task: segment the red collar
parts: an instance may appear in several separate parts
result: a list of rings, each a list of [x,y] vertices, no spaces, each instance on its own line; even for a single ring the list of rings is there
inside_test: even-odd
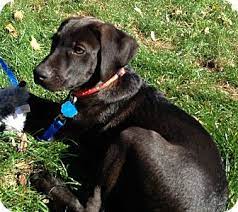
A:
[[[123,76],[126,72],[126,71],[123,66],[123,68],[120,69],[115,75],[111,77],[108,81],[99,83],[99,84],[92,88],[84,90],[78,90],[77,92],[77,90],[72,93],[73,95],[74,96],[78,98],[81,97],[89,96],[90,95],[100,91],[101,90],[107,87],[117,80],[118,78]]]

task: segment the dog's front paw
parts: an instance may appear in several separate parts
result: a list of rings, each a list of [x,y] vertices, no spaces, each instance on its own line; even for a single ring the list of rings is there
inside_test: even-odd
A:
[[[67,208],[69,209],[65,211],[80,212],[84,212],[85,210],[83,206],[80,203],[76,196],[74,196],[62,181],[52,176],[52,175],[45,171],[42,171],[33,175],[31,178],[31,184],[39,191],[47,195],[48,195],[52,202],[54,208],[58,208],[57,211],[61,211],[61,209]]]

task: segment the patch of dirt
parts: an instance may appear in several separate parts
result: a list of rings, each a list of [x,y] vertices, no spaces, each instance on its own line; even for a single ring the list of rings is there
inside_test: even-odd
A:
[[[9,171],[9,172],[4,174],[4,176],[0,177],[0,182],[1,186],[11,187],[12,186],[17,186],[17,178],[15,172],[14,174]]]
[[[84,11],[79,11],[75,13],[61,13],[60,15],[65,19],[72,17],[88,16],[94,16],[88,12]]]
[[[230,95],[232,99],[238,101],[238,87],[232,86],[234,85],[229,84],[229,82],[222,82],[218,84],[217,88],[223,92],[229,95],[229,97]]]
[[[16,163],[14,167],[12,167],[12,169],[7,171],[1,178],[0,176],[0,184],[3,186],[9,187],[10,186],[17,186],[19,183],[22,184],[20,181],[19,177],[26,176],[30,175],[30,174],[33,170],[33,166],[31,162],[32,161],[18,161],[20,162]]]
[[[220,62],[219,62],[215,59],[201,59],[198,61],[198,65],[203,68],[205,68],[209,70],[214,72],[218,72],[223,71],[224,67],[222,66]]]

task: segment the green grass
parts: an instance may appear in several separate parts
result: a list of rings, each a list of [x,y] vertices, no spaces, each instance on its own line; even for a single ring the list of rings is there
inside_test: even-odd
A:
[[[14,5],[5,7],[0,16],[0,55],[13,67],[19,79],[27,80],[30,91],[48,98],[61,98],[63,94],[52,94],[33,84],[32,70],[43,58],[48,53],[50,46],[50,38],[62,20],[69,16],[76,15],[90,15],[95,16],[105,21],[115,24],[135,37],[140,45],[140,49],[132,64],[139,74],[147,80],[149,84],[155,86],[160,90],[173,102],[198,119],[213,136],[219,147],[226,169],[229,182],[230,198],[229,207],[233,205],[238,198],[238,116],[238,73],[237,68],[238,62],[238,14],[232,11],[229,5],[220,0],[201,0],[197,1],[177,0],[155,0],[151,1],[135,0],[128,1],[120,0],[109,0],[105,1],[95,0],[82,1],[76,0],[15,0]],[[29,185],[23,187],[16,184],[14,176],[19,171],[18,164],[22,162],[33,167],[40,163],[56,173],[60,173],[66,180],[70,180],[65,169],[62,165],[59,158],[66,151],[66,147],[59,142],[47,143],[40,143],[31,139],[26,153],[17,153],[9,140],[9,135],[1,135],[0,148],[0,199],[10,208],[14,211],[47,211],[45,205],[42,200],[46,197],[41,196],[31,189]],[[4,28],[9,23],[13,24],[19,34],[17,38],[12,37]],[[31,36],[35,37],[42,47],[39,51],[34,51],[30,45]],[[24,17],[21,22],[14,20],[13,15],[16,10],[24,11]],[[6,79],[3,74],[0,80],[1,86],[7,86]],[[154,30],[157,39],[156,43],[150,39],[150,34]],[[136,12],[135,7],[140,8],[143,14]],[[8,183],[11,178],[13,183]],[[208,61],[211,61],[208,68]]]

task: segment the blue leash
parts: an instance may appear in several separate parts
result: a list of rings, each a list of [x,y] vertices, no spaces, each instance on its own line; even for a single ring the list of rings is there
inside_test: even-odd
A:
[[[66,120],[62,117],[56,117],[49,127],[48,127],[42,135],[37,137],[39,139],[37,140],[51,141],[59,130],[65,125]]]
[[[1,57],[0,59],[0,64],[3,70],[6,74],[8,77],[10,83],[13,87],[17,87],[19,83],[13,72],[4,61]]]
[[[49,141],[52,140],[57,132],[65,125],[67,118],[73,118],[76,114],[77,116],[78,112],[74,104],[74,101],[73,103],[69,100],[67,101],[61,105],[61,114],[56,117],[52,123],[44,133],[43,135],[38,138],[41,140]],[[76,101],[76,100],[77,99],[73,100]]]
[[[73,118],[78,112],[74,104],[70,101],[67,101],[61,105],[61,114],[55,118],[53,122],[52,123],[43,134],[43,135],[38,137],[39,140],[43,140],[48,141],[52,140],[58,131],[65,125],[66,119],[67,118]],[[4,61],[1,57],[0,59],[0,63],[3,70],[6,74],[8,77],[10,84],[14,87],[21,87],[21,82],[19,83],[16,77],[13,72]]]

